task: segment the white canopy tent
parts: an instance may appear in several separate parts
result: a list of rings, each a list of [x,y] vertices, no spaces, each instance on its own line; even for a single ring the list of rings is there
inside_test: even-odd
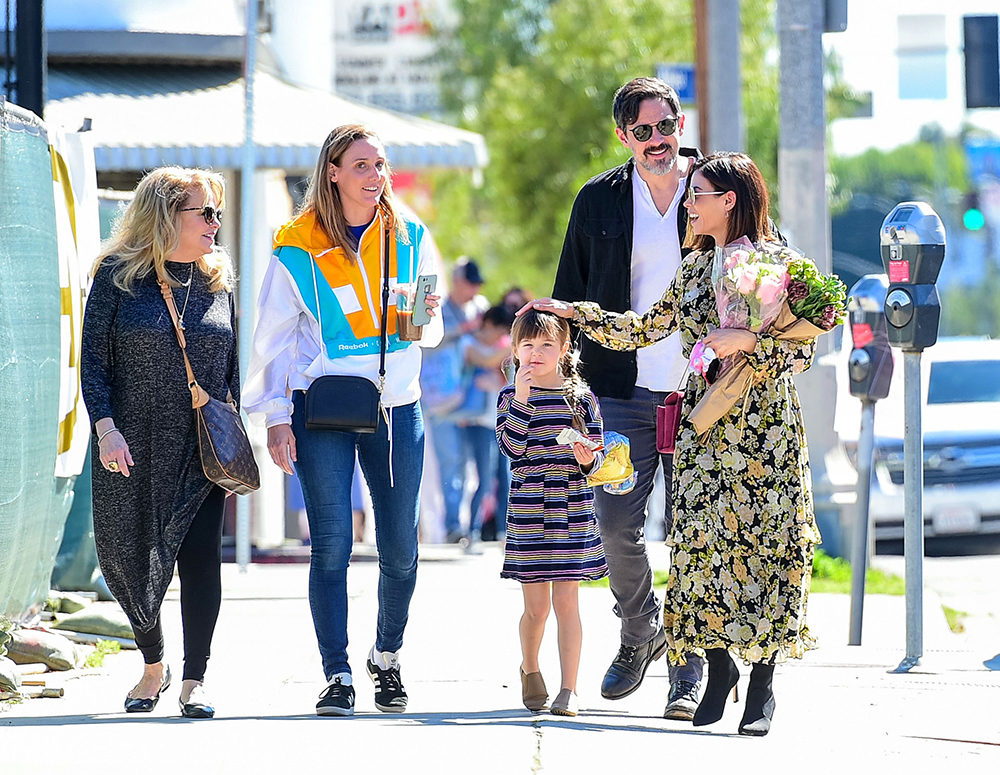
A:
[[[92,122],[98,172],[140,170],[166,165],[210,167],[220,169],[241,167],[244,130],[244,80],[231,68],[158,68],[87,65],[49,68],[47,122],[75,129],[88,117]],[[397,170],[456,169],[482,169],[488,158],[483,136],[429,120],[356,103],[333,94],[294,86],[271,74],[259,71],[254,78],[254,129],[257,166],[299,173],[313,169],[322,141],[333,127],[347,123],[362,123],[372,128],[384,143],[391,163]]]

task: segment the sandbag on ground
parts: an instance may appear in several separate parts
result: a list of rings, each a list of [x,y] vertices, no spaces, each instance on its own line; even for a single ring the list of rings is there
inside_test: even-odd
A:
[[[13,629],[13,624],[10,619],[0,613],[0,657],[6,656],[6,646],[11,638],[11,633]]]
[[[117,603],[95,603],[80,611],[67,615],[59,614],[53,628],[63,630],[119,638],[134,639],[134,633],[127,617]]]
[[[13,632],[11,642],[7,645],[9,659],[19,664],[41,662],[53,670],[69,670],[75,667],[77,660],[77,650],[71,641],[59,634],[38,630],[19,629]]]
[[[70,592],[55,590],[50,590],[48,600],[54,613],[71,614],[82,610],[90,605],[91,601],[81,596]]]
[[[21,674],[16,664],[9,659],[0,656],[0,691],[17,691],[20,687],[22,683],[22,679]]]

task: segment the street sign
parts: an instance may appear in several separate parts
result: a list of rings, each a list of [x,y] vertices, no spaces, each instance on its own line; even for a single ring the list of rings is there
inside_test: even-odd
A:
[[[693,64],[687,63],[659,63],[656,68],[656,77],[665,82],[675,89],[682,104],[692,104],[696,101],[695,82],[695,68]]]
[[[1000,179],[1000,141],[988,138],[970,138],[965,140],[964,146],[970,179],[975,182],[979,182],[981,178],[988,176]]]

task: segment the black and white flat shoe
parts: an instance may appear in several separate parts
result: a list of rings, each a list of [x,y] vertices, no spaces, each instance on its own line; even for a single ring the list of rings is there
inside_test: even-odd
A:
[[[215,713],[214,707],[208,698],[202,686],[200,685],[194,687],[186,703],[179,698],[178,702],[182,717],[196,719],[204,719],[213,718]]]
[[[163,679],[159,690],[155,696],[151,698],[134,698],[128,695],[124,704],[125,711],[129,713],[150,712],[156,707],[161,693],[169,687],[172,679],[169,664],[165,668]]]

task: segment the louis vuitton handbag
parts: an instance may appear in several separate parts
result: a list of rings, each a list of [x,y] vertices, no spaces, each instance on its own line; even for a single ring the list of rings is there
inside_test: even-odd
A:
[[[387,343],[387,327],[390,227],[386,226],[382,275],[379,384],[374,383],[366,377],[343,375],[323,375],[314,380],[305,393],[305,425],[308,430],[335,431],[368,434],[377,432],[380,412],[380,399],[385,377],[385,362]],[[319,300],[315,257],[313,259],[314,288],[316,295],[316,307],[322,348],[322,323]]]
[[[160,286],[183,354],[196,425],[201,461],[205,475],[209,480],[228,491],[240,495],[249,494],[260,487],[259,471],[255,461],[250,443],[238,411],[231,399],[225,402],[214,399],[197,383],[186,350],[186,339],[179,321],[171,287],[161,279]]]

